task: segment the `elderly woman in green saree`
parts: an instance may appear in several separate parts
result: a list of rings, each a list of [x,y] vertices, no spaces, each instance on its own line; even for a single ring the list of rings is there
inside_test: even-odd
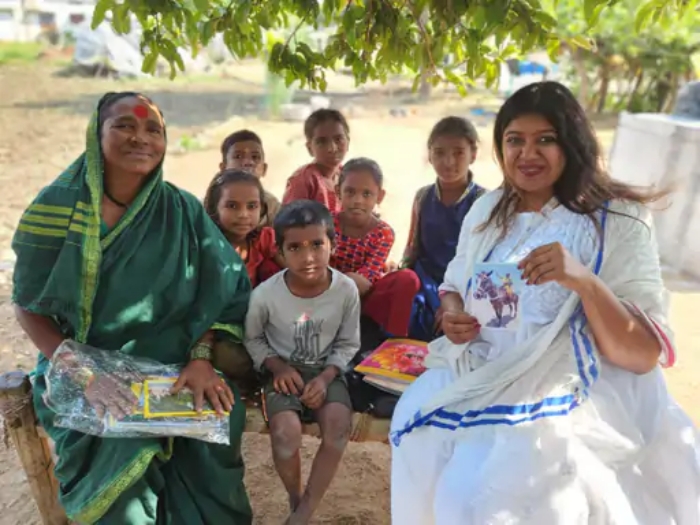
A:
[[[211,363],[213,342],[224,336],[240,342],[251,287],[243,264],[194,196],[163,181],[162,167],[166,146],[165,124],[158,108],[145,96],[131,92],[106,94],[100,101],[88,127],[86,151],[51,184],[42,190],[22,216],[12,244],[17,255],[13,297],[17,319],[40,353],[34,384],[34,403],[40,422],[54,442],[58,458],[55,473],[60,485],[60,500],[69,518],[79,523],[146,525],[251,524],[252,514],[244,485],[240,442],[245,421],[245,408],[235,387],[221,381]],[[205,397],[219,413],[229,412],[230,446],[182,438],[101,438],[54,426],[54,415],[41,398],[47,389],[44,375],[54,353],[66,340],[152,359],[165,364],[184,364],[178,384],[191,388],[200,407]],[[87,371],[78,378],[87,398],[98,412],[120,413],[126,407],[112,378]]]

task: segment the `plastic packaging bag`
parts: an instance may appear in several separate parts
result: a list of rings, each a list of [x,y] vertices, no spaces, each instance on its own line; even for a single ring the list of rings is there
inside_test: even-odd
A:
[[[97,436],[127,438],[148,437],[186,437],[221,444],[229,444],[229,417],[219,417],[207,402],[199,415],[194,411],[192,391],[185,389],[171,395],[170,390],[181,370],[180,366],[165,365],[149,359],[131,356],[117,351],[105,351],[66,339],[56,351],[45,375],[47,386],[43,401],[56,413],[54,425]]]

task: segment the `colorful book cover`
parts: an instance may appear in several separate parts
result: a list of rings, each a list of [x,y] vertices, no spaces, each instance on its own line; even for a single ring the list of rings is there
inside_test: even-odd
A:
[[[520,300],[526,284],[521,277],[521,273],[516,263],[477,263],[475,267],[470,294],[471,302],[469,309],[470,313],[479,320],[480,325],[484,328],[512,331],[517,331],[520,319]]]
[[[170,378],[165,377],[154,379],[147,379],[144,384],[144,416],[148,419],[155,418],[178,417],[198,417],[217,414],[205,399],[204,407],[201,413],[197,413],[194,409],[194,393],[185,387],[176,394],[171,393],[172,387],[176,380],[175,378]]]
[[[427,343],[408,339],[388,339],[358,365],[355,367],[355,371],[372,376],[381,376],[403,381],[408,383],[412,382],[426,370],[423,363],[428,352]]]

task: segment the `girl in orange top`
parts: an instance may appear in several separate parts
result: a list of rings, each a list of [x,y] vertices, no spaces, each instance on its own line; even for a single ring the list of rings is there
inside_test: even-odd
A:
[[[284,265],[283,259],[277,250],[274,231],[272,227],[260,227],[261,220],[267,215],[267,209],[264,200],[264,191],[260,180],[254,175],[241,170],[228,169],[222,171],[212,180],[204,200],[205,209],[243,260],[249,275],[252,287],[254,287],[279,271]]]
[[[347,153],[349,144],[349,126],[344,116],[338,110],[330,109],[321,109],[312,113],[307,119],[304,125],[307,149],[314,161],[301,167],[288,179],[282,203],[287,204],[293,201],[303,199],[314,200],[322,203],[332,212],[340,212],[340,200],[336,194],[336,188],[337,178],[344,158]]]

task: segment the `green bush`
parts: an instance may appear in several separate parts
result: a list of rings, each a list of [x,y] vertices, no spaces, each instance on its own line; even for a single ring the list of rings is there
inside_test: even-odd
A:
[[[38,58],[42,48],[41,44],[36,43],[8,42],[0,42],[0,65],[34,62]]]

